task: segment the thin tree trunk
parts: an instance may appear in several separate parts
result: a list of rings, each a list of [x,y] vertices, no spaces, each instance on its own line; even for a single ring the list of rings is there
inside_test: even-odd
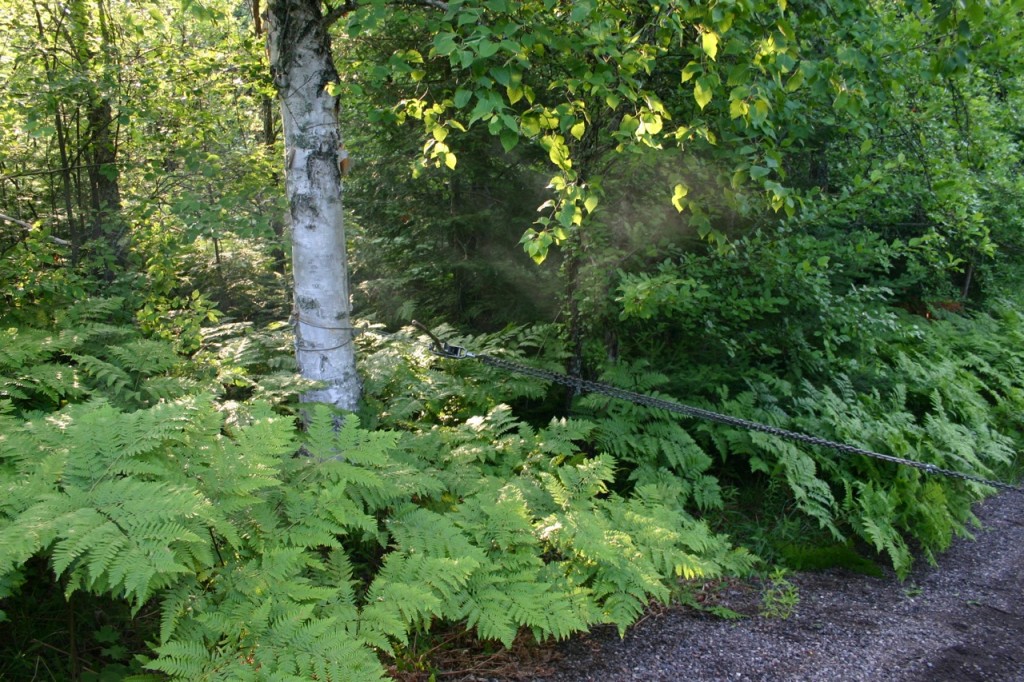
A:
[[[55,126],[58,142],[58,148],[61,159],[61,173],[63,184],[63,197],[67,223],[72,249],[72,264],[79,264],[83,236],[80,231],[76,229],[74,218],[74,212],[72,200],[72,185],[71,170],[69,166],[66,136],[59,104],[55,104]]]
[[[275,236],[275,241],[271,249],[271,256],[273,264],[273,270],[280,275],[286,275],[287,258],[284,249],[284,242],[285,224],[282,216],[275,210],[270,220],[270,226]],[[260,109],[262,124],[262,142],[269,151],[276,146],[277,134],[275,126],[274,105],[273,99],[265,95],[260,98]],[[255,38],[262,40],[264,36],[264,30],[260,0],[250,0]]]
[[[286,191],[289,201],[292,226],[292,260],[297,361],[302,376],[324,383],[324,388],[306,393],[304,400],[326,402],[351,411],[357,407],[361,388],[356,370],[350,314],[339,161],[340,133],[337,115],[338,98],[328,93],[328,86],[339,81],[319,0],[270,0],[266,19],[271,73],[280,98],[286,156]]]
[[[970,293],[972,281],[976,266],[975,257],[972,257],[969,262],[962,287],[961,292],[961,300],[966,303]]]
[[[53,103],[53,111],[58,149],[60,157],[60,171],[62,182],[62,197],[64,205],[67,230],[71,243],[71,252],[72,264],[76,264],[80,261],[83,236],[76,228],[74,217],[74,209],[72,201],[72,187],[71,168],[69,159],[67,133],[65,128],[61,104],[55,99]],[[54,71],[56,67],[56,57],[51,64],[51,57],[44,52],[41,59],[49,88],[52,92],[54,85]],[[40,42],[45,43],[47,36],[47,31],[38,5],[33,4]]]
[[[98,97],[90,105],[87,117],[88,147],[87,153],[91,211],[92,231],[94,239],[116,240],[120,233],[119,225],[121,206],[119,183],[119,173],[116,163],[117,148],[111,133],[113,125],[113,114],[110,102],[104,98]],[[119,244],[111,242],[109,246],[119,258],[122,251]]]
[[[568,312],[569,357],[566,364],[567,375],[578,379],[582,378],[584,372],[583,351],[583,320],[579,305],[579,284],[583,246],[579,229],[575,228],[566,244],[564,255],[565,261],[564,268],[566,279],[566,301]],[[567,413],[571,411],[573,402],[580,393],[579,387],[569,387],[566,389],[565,408]]]
[[[284,248],[285,222],[283,216],[277,210],[271,213],[270,226],[275,237],[275,241],[271,249],[271,255],[274,271],[282,276],[286,274],[287,258]],[[276,135],[273,102],[269,97],[264,97],[261,101],[261,111],[263,123],[263,137],[264,145],[269,149],[273,149],[276,144]],[[274,182],[275,186],[277,182],[276,176]]]
[[[116,264],[123,267],[126,260],[126,246],[122,241],[127,230],[123,220],[117,161],[117,147],[115,117],[110,99],[100,92],[101,88],[94,83],[90,88],[87,115],[88,146],[87,151],[92,225],[94,237],[103,240],[112,253]],[[110,28],[108,10],[103,0],[96,0],[96,17],[101,39],[101,49],[97,55],[84,45],[79,48],[84,58],[90,62],[99,58],[106,70],[116,66],[118,50]],[[112,279],[109,262],[105,267],[107,279]]]

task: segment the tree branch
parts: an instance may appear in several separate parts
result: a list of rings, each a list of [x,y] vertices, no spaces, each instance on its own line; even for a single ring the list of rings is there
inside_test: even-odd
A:
[[[325,4],[328,10],[324,18],[324,23],[325,27],[329,27],[345,15],[357,8],[355,0],[346,0],[341,4],[334,7]]]
[[[22,227],[25,232],[31,231],[34,227],[32,224],[0,213],[0,220],[6,221]],[[62,246],[70,246],[72,242],[49,235],[49,240],[55,244]]]
[[[447,12],[449,8],[448,3],[443,0],[404,0],[397,4],[419,5],[431,7],[440,11]]]
[[[342,4],[332,7],[325,3],[327,8],[327,12],[324,17],[324,23],[328,28],[345,15],[357,9],[357,0],[345,0]],[[429,7],[443,12],[447,12],[449,8],[448,3],[444,0],[397,0],[392,4],[399,5]]]

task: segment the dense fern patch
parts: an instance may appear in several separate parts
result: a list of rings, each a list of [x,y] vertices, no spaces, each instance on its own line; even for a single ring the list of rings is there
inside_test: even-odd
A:
[[[437,621],[462,623],[484,638],[510,644],[524,627],[538,639],[561,638],[603,622],[627,628],[653,599],[669,600],[675,579],[745,573],[754,560],[686,511],[670,490],[652,483],[625,495],[618,492],[615,456],[588,454],[593,424],[557,418],[541,428],[524,422],[497,395],[510,401],[542,399],[546,388],[528,380],[495,378],[482,366],[439,367],[434,357],[404,343],[387,343],[367,354],[368,412],[377,414],[377,429],[361,428],[358,417],[310,404],[291,414],[262,399],[226,400],[223,378],[234,373],[211,361],[187,369],[165,342],[137,338],[131,329],[103,329],[107,343],[87,356],[88,336],[32,356],[18,344],[30,337],[36,343],[44,329],[13,337],[5,364],[7,393],[0,438],[4,498],[0,506],[0,584],[10,600],[39,576],[41,558],[68,596],[80,592],[122,600],[136,614],[158,610],[149,652],[137,660],[138,673],[148,670],[177,679],[378,679],[384,673],[379,660]],[[24,378],[31,362],[47,361],[78,378],[70,390],[46,391]],[[482,347],[538,344],[542,330],[474,340]],[[157,379],[178,388],[162,398],[144,392]],[[224,364],[234,341],[223,338],[213,354]],[[388,393],[401,380],[405,402]]]
[[[792,527],[775,526],[769,542],[751,548],[771,558],[818,555],[807,540],[820,532],[820,547],[842,547],[849,562],[854,538],[885,556],[901,575],[909,569],[915,547],[929,558],[970,527],[970,503],[988,491],[976,484],[938,479],[873,461],[845,458],[596,396],[579,398],[570,418],[536,419],[551,406],[549,387],[533,379],[499,374],[479,363],[438,359],[407,334],[361,336],[367,401],[359,415],[293,402],[300,385],[289,372],[285,336],[239,324],[215,327],[190,359],[171,344],[101,320],[119,301],[83,301],[45,327],[7,328],[0,358],[0,484],[0,596],[5,609],[21,612],[20,598],[59,585],[66,598],[83,593],[125,605],[121,623],[148,633],[142,638],[100,628],[93,634],[134,646],[106,646],[109,670],[177,679],[381,679],[388,658],[409,653],[414,637],[440,623],[458,624],[507,647],[525,630],[538,640],[562,638],[605,622],[626,630],[653,600],[670,601],[679,581],[746,574],[758,559],[721,533],[745,530],[735,511],[760,499],[760,514],[790,518]],[[986,476],[1003,476],[1016,462],[1024,375],[1019,314],[1007,305],[988,315],[929,322],[926,334],[913,319],[900,322],[898,333],[877,342],[872,363],[824,381],[779,379],[763,373],[703,400],[722,411]],[[533,327],[460,340],[476,350],[557,368],[562,358],[555,328]],[[640,363],[609,366],[606,381],[656,395],[672,380]]]

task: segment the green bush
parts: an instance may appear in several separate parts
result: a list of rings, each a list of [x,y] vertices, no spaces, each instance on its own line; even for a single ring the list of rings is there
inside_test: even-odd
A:
[[[660,373],[646,372],[646,391],[655,388],[717,411],[983,477],[1005,477],[1018,462],[1022,376],[1020,311],[1005,301],[989,311],[960,315],[933,309],[926,317],[908,314],[896,306],[887,285],[893,263],[907,254],[866,234],[854,234],[843,249],[829,257],[835,243],[818,243],[809,237],[782,233],[776,236],[758,235],[724,257],[691,254],[663,263],[657,275],[623,275],[620,289],[622,354],[644,356]],[[930,560],[973,522],[969,505],[991,490],[977,484],[939,478],[863,457],[840,456],[757,433],[746,433],[715,425],[696,424],[668,440],[697,454],[698,470],[743,490],[780,486],[789,493],[772,499],[778,510],[794,509],[823,531],[823,544],[858,537],[887,556],[901,577],[909,572],[915,546]],[[655,448],[633,437],[626,447],[633,453],[649,452],[633,461],[633,477],[645,478],[674,465]],[[634,432],[645,418],[633,413],[625,421]],[[655,443],[663,445],[666,426],[657,426]],[[705,458],[714,456],[721,464],[712,468]],[[622,429],[617,419],[604,429]],[[797,541],[789,536],[768,545]]]

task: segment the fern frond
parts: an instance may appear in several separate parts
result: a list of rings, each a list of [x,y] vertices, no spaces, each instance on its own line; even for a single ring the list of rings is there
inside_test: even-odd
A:
[[[136,380],[128,372],[114,364],[90,355],[72,354],[72,358],[84,376],[91,378],[93,385],[100,388],[120,404],[135,404],[141,398],[136,388]]]
[[[207,676],[211,670],[214,657],[212,653],[202,641],[192,640],[173,640],[156,647],[157,658],[144,665],[148,669],[162,672],[174,678],[185,680],[199,680]]]
[[[199,384],[194,380],[186,377],[164,376],[151,376],[143,379],[140,384],[139,388],[144,404],[148,406],[153,405],[161,401],[172,402],[197,391]]]
[[[25,368],[39,364],[48,358],[51,352],[52,336],[50,332],[43,330],[27,328],[13,328],[0,329],[0,373],[6,374],[20,372]]]
[[[124,344],[110,347],[108,351],[110,355],[122,369],[137,376],[148,377],[164,373],[182,364],[182,358],[169,343],[152,339],[136,339]]]
[[[597,495],[607,492],[607,485],[614,477],[614,460],[607,456],[602,455],[576,466],[566,466],[558,468],[555,475],[546,474],[547,483],[546,487],[556,503],[564,508],[568,508],[575,502],[592,498]]]
[[[97,298],[92,297],[77,300],[61,311],[57,317],[58,322],[63,322],[66,327],[81,327],[91,322],[104,322],[116,318],[119,313],[123,312],[125,303],[122,297]]]
[[[429,586],[413,582],[405,582],[404,575],[411,561],[407,555],[393,553],[386,556],[383,567],[371,585],[366,596],[366,605],[362,608],[359,619],[360,635],[385,650],[390,650],[389,638],[407,645],[410,626],[428,623],[433,618],[441,615],[442,600]],[[424,567],[422,561],[416,560],[421,573]]]
[[[904,540],[893,524],[893,520],[898,516],[893,497],[872,482],[858,482],[848,489],[848,495],[845,503],[847,507],[856,506],[859,518],[856,528],[861,537],[871,543],[879,553],[887,552],[898,575],[902,578],[908,574],[912,561],[912,556]]]
[[[409,505],[402,509],[397,510],[388,523],[388,528],[395,540],[395,545],[402,551],[432,557],[447,558],[478,565],[483,561],[483,555],[480,549],[469,542],[466,536],[450,518],[425,509]]]
[[[48,362],[44,362],[30,367],[23,372],[11,378],[8,390],[15,387],[23,392],[18,396],[25,400],[28,392],[40,394],[46,397],[55,406],[59,405],[66,400],[77,400],[86,395],[86,391],[75,368],[60,364]]]

